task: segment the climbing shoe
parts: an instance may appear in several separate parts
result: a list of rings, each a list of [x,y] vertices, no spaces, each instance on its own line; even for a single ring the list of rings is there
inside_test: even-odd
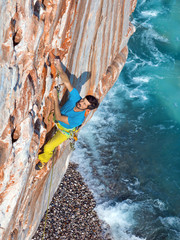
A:
[[[40,161],[36,164],[35,169],[37,170],[41,170],[43,168],[44,164]]]

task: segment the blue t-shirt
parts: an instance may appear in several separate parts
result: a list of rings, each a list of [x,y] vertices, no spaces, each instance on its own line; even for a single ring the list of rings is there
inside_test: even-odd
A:
[[[60,125],[68,129],[71,129],[75,127],[80,126],[83,122],[85,118],[85,111],[80,112],[76,112],[73,110],[76,105],[76,102],[80,100],[81,98],[78,92],[74,87],[73,89],[69,94],[69,98],[67,102],[63,105],[60,111],[61,111],[61,114],[68,117],[68,121],[69,125],[63,122],[59,121]]]

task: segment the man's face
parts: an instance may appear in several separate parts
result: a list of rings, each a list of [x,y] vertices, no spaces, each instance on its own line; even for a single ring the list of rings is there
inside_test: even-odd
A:
[[[86,98],[82,98],[81,100],[76,103],[76,107],[81,110],[86,110],[90,104],[88,100]]]

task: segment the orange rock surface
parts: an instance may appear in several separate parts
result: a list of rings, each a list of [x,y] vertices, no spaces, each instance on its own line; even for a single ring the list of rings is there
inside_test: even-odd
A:
[[[26,1],[14,0],[3,0],[0,4],[0,103],[0,159],[0,239],[31,239],[47,207],[52,161],[47,164],[44,169],[39,172],[35,171],[35,166],[39,149],[44,143],[48,133],[53,127],[52,115],[53,103],[51,92],[54,86],[61,83],[53,63],[53,55],[59,56],[73,85],[83,97],[87,94],[93,94],[101,101],[117,79],[126,61],[128,53],[127,42],[135,30],[129,19],[130,14],[135,10],[136,0],[53,0],[49,1],[43,0]],[[67,168],[71,152],[68,141],[57,148],[54,159],[54,166],[53,182],[51,192],[51,198],[56,190]],[[65,95],[66,90],[63,86],[60,96],[61,100]],[[87,119],[93,116],[87,113]],[[48,58],[51,57],[51,65]]]

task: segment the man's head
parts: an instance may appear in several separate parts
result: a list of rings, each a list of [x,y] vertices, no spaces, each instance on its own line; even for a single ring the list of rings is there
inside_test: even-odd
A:
[[[87,109],[92,110],[98,108],[99,104],[97,99],[93,96],[91,95],[87,95],[87,96],[83,98],[76,103],[76,107],[81,110],[85,110]]]
[[[87,109],[92,110],[96,109],[97,107],[98,109],[99,104],[98,99],[97,101],[97,97],[96,99],[95,97],[91,95],[88,95],[85,97],[89,103],[89,107],[88,105]]]

